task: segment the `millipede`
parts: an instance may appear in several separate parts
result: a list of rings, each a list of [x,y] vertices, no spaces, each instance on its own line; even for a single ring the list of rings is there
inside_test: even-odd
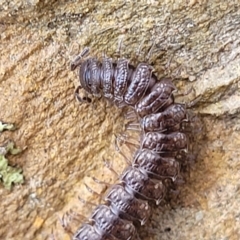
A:
[[[104,54],[101,60],[95,57],[88,57],[89,53],[89,48],[85,48],[70,65],[72,71],[79,67],[79,78],[80,84],[75,91],[75,95],[78,101],[90,103],[91,101],[90,95],[98,98],[103,97],[115,105],[119,108],[130,107],[129,118],[134,116],[138,123],[130,122],[127,128],[135,130],[139,126],[140,138],[139,143],[132,159],[125,159],[129,163],[120,176],[117,183],[112,185],[105,196],[104,202],[96,207],[90,217],[89,221],[80,226],[72,238],[74,240],[122,240],[139,239],[136,229],[136,224],[144,225],[151,216],[151,211],[150,202],[154,202],[159,205],[169,188],[169,182],[174,183],[180,175],[181,160],[178,156],[188,148],[188,133],[184,131],[183,123],[190,121],[187,112],[187,107],[185,104],[175,103],[174,95],[173,93],[177,90],[171,79],[166,77],[158,79],[153,71],[153,67],[149,64],[145,62],[139,63],[136,67],[131,64],[128,59],[123,58],[119,58],[115,61]],[[84,96],[80,95],[80,90],[84,92]]]

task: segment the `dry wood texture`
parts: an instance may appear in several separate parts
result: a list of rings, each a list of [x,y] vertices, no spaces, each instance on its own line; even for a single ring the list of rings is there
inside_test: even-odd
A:
[[[90,46],[92,53],[100,56],[103,51],[113,58],[119,38],[123,38],[122,56],[131,57],[143,40],[143,55],[138,57],[141,61],[155,39],[156,45],[152,57],[153,64],[158,76],[169,75],[177,79],[174,83],[184,92],[191,88],[195,89],[184,99],[202,96],[200,103],[193,109],[201,114],[206,130],[204,138],[199,144],[198,160],[181,190],[178,200],[154,211],[153,219],[141,234],[141,239],[240,239],[240,194],[239,189],[240,167],[239,161],[240,127],[239,111],[240,107],[239,83],[240,71],[240,14],[239,1],[225,1],[221,0],[203,1],[192,0],[188,1],[120,1],[63,1],[22,1],[0,1],[0,91],[1,121],[14,122],[18,127],[17,131],[2,134],[1,142],[12,138],[19,147],[28,147],[22,154],[10,158],[10,163],[20,166],[24,171],[25,183],[21,186],[15,186],[11,192],[0,186],[0,239],[48,239],[52,229],[58,239],[70,239],[62,229],[58,220],[67,210],[71,209],[87,216],[91,213],[91,206],[80,203],[77,198],[79,194],[86,199],[94,201],[96,197],[87,192],[83,183],[88,183],[100,193],[105,187],[90,183],[90,175],[112,183],[116,177],[102,165],[102,157],[114,159],[114,167],[120,173],[125,165],[114,150],[114,135],[123,132],[123,119],[122,112],[100,100],[89,106],[85,105],[80,106],[73,97],[74,88],[78,85],[77,75],[69,69],[70,61],[86,46]],[[77,223],[74,219],[70,225],[76,230]],[[149,228],[156,232],[152,234]]]

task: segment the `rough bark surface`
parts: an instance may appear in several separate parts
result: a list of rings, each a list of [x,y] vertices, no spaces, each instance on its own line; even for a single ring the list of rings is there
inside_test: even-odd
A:
[[[113,58],[119,38],[123,38],[122,55],[131,58],[139,45],[143,40],[143,55],[137,58],[142,61],[154,40],[156,44],[152,57],[152,62],[158,76],[169,75],[173,77],[175,83],[182,92],[193,89],[190,94],[184,97],[185,101],[201,96],[201,101],[192,109],[202,117],[206,129],[203,141],[199,141],[199,153],[197,161],[180,193],[176,202],[154,209],[153,219],[141,232],[141,239],[233,239],[239,239],[240,235],[239,149],[240,139],[239,135],[240,125],[239,113],[240,105],[239,83],[240,71],[240,16],[239,1],[225,1],[221,0],[203,1],[192,0],[188,1],[122,1],[118,0],[110,1],[54,1],[22,1],[0,1],[0,91],[1,121],[16,123],[17,131],[2,134],[0,140],[13,139],[18,146],[27,148],[22,154],[11,158],[11,164],[20,166],[23,170],[26,184],[14,187],[11,192],[0,186],[0,239],[49,239],[51,232],[55,233],[56,239],[71,239],[62,229],[58,218],[71,209],[88,217],[92,210],[91,206],[78,202],[78,195],[89,201],[97,201],[97,197],[89,193],[84,186],[85,182],[98,192],[104,192],[105,186],[92,183],[90,176],[113,183],[116,176],[103,165],[102,158],[113,159],[115,169],[120,173],[124,167],[123,161],[114,150],[114,135],[123,132],[123,116],[120,110],[108,105],[104,100],[95,100],[91,106],[80,105],[74,100],[73,92],[78,83],[77,74],[69,70],[70,61],[86,46],[91,47],[91,53],[101,57],[103,51]],[[70,223],[74,231],[80,223],[73,219]]]

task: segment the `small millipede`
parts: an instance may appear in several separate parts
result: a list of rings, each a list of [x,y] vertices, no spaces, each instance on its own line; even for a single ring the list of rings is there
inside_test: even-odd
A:
[[[181,163],[176,156],[180,151],[187,151],[188,143],[188,137],[182,128],[182,123],[188,120],[186,106],[183,104],[175,103],[173,93],[176,89],[170,78],[166,78],[158,79],[153,72],[153,67],[145,62],[140,63],[135,67],[129,63],[129,60],[122,58],[114,61],[104,55],[101,61],[94,57],[85,58],[90,49],[85,48],[81,54],[71,63],[71,70],[75,70],[79,66],[79,75],[80,85],[75,92],[76,98],[81,102],[90,102],[88,95],[92,95],[96,97],[103,97],[114,104],[118,107],[130,107],[137,117],[138,123],[129,123],[128,129],[135,129],[137,125],[141,132],[140,142],[137,150],[134,155],[132,160],[127,161],[132,163],[120,175],[118,183],[114,184],[108,191],[104,199],[104,203],[96,207],[91,216],[88,223],[83,224],[73,236],[73,240],[127,240],[139,238],[135,226],[137,221],[143,226],[151,215],[151,210],[148,201],[153,201],[158,205],[164,197],[168,188],[166,181],[174,182],[179,176]],[[86,96],[80,97],[80,89],[85,90]]]

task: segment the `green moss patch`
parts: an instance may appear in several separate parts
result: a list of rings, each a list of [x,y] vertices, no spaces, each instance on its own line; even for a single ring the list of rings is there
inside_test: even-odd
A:
[[[22,169],[16,167],[10,166],[9,167],[8,159],[5,157],[10,154],[13,155],[19,154],[22,150],[18,148],[16,148],[13,142],[11,141],[8,142],[2,146],[0,146],[0,180],[3,184],[5,188],[11,190],[13,184],[20,184],[24,182],[24,178],[22,173]],[[5,130],[14,130],[15,128],[13,124],[5,124],[1,122],[0,123],[0,132],[1,132]]]

